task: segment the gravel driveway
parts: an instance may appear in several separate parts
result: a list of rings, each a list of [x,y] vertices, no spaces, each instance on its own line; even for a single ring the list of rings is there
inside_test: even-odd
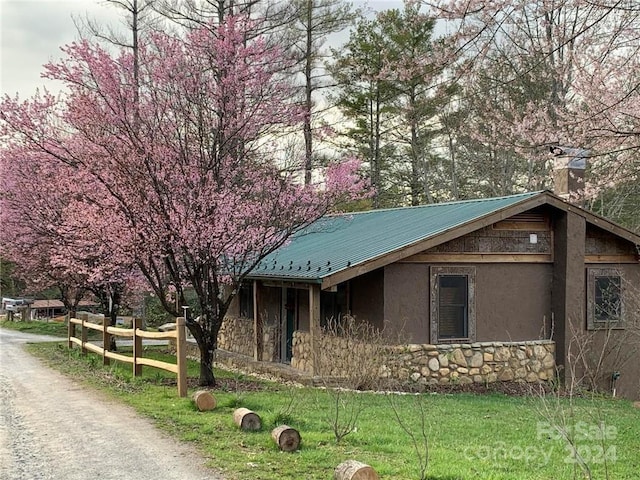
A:
[[[86,389],[42,364],[23,350],[22,345],[27,342],[48,340],[52,338],[0,329],[0,480],[31,480],[38,479],[71,480],[90,479],[113,480],[197,480],[202,479],[219,480],[223,479],[203,466],[204,459],[193,452],[190,448],[171,439],[153,426],[151,422],[136,415],[132,409],[113,402],[98,392]]]

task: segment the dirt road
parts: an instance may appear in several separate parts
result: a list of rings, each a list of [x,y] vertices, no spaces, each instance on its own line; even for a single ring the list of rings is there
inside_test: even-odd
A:
[[[115,403],[99,393],[88,390],[45,366],[24,351],[22,346],[26,341],[52,340],[49,338],[0,329],[0,480],[29,480],[42,479],[65,480],[82,480],[94,478],[104,480],[175,480],[223,479],[203,466],[204,459],[196,455],[188,447],[171,439],[155,428],[149,421],[138,416],[131,409]]]

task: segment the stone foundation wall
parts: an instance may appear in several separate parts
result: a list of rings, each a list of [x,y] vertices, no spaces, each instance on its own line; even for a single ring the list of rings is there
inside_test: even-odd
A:
[[[313,360],[310,334],[306,332],[294,331],[292,343],[292,351],[291,366],[303,372],[309,373],[313,373]]]
[[[383,376],[403,380],[410,379],[415,382],[432,384],[465,383],[492,383],[498,381],[515,381],[536,382],[549,380],[555,378],[555,342],[546,340],[539,341],[509,342],[484,342],[469,344],[431,345],[410,345],[392,348],[394,354],[383,372]]]
[[[411,381],[425,384],[474,383],[492,383],[498,381],[514,381],[533,382],[546,381],[555,378],[555,342],[547,340],[515,342],[482,342],[470,344],[444,344],[440,345],[416,344],[397,346],[379,346],[347,345],[347,339],[317,335],[316,374],[337,377],[344,376],[350,372],[352,363],[370,363],[380,370],[379,375],[384,378],[401,381]],[[311,373],[313,368],[313,358],[310,334],[306,332],[295,332],[293,339],[293,356],[291,365],[301,371]]]
[[[249,319],[241,317],[226,317],[223,322],[218,335],[218,348],[234,353],[253,357],[254,351],[254,332],[253,319]],[[263,328],[263,352],[261,361],[277,361],[278,357],[278,338],[276,326],[265,325]]]
[[[253,320],[240,317],[226,317],[223,322],[218,335],[218,348],[231,352],[253,357],[254,352],[253,343]]]
[[[378,374],[370,370],[380,370],[384,362],[380,355],[380,350],[388,348],[364,343],[357,340],[326,335],[316,335],[316,356],[315,360],[316,374],[337,378],[353,376],[362,377],[369,377]],[[313,373],[313,366],[314,362],[311,345],[311,335],[307,332],[295,331],[293,335],[291,366],[303,372]]]
[[[293,335],[291,366],[305,373],[331,377],[342,378],[355,374],[360,374],[365,369],[386,371],[386,362],[384,358],[389,347],[379,345],[375,346],[366,344],[350,339],[319,333],[315,335],[316,347],[316,354],[314,358],[310,332],[295,331]],[[313,369],[315,363],[315,373]]]

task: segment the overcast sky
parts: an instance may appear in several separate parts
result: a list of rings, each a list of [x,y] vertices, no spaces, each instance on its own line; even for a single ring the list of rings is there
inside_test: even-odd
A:
[[[117,22],[119,10],[105,5],[99,0],[0,0],[0,94],[19,95],[22,99],[32,95],[36,89],[45,85],[52,91],[57,91],[60,87],[40,77],[43,64],[61,57],[60,47],[77,39],[77,33],[72,16],[81,17],[88,16],[109,23]],[[352,1],[360,6],[366,3],[373,9],[378,10],[401,7],[401,0]]]

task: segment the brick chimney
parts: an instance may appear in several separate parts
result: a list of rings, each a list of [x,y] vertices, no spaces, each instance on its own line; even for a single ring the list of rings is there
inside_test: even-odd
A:
[[[584,177],[589,150],[559,146],[551,146],[550,151],[554,156],[553,176],[554,192],[558,196],[570,202],[582,206],[584,199]]]

